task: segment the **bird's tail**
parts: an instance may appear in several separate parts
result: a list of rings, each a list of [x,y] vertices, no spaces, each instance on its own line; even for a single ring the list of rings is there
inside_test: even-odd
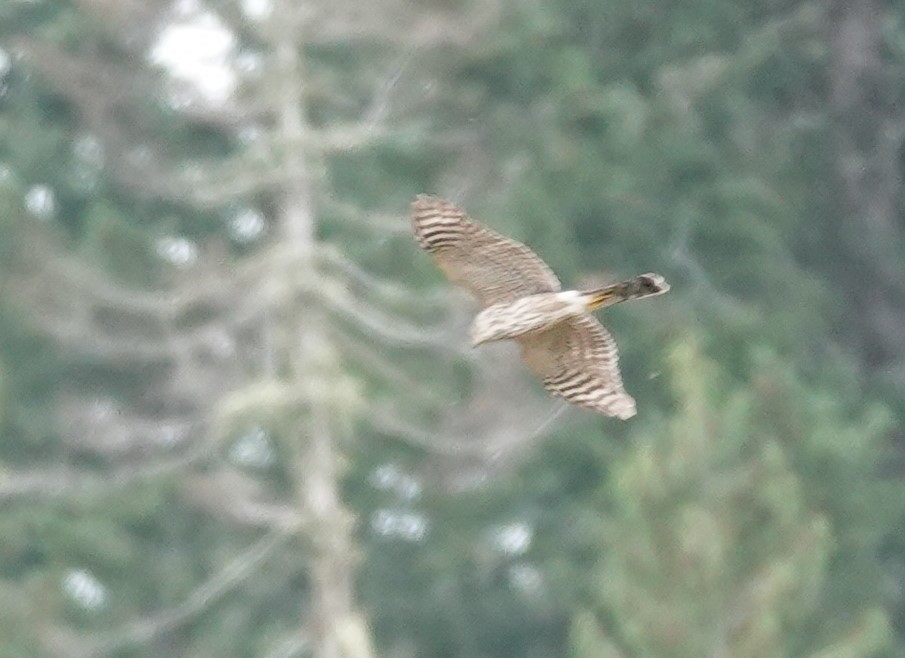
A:
[[[665,293],[671,288],[662,276],[654,273],[647,273],[625,281],[584,293],[588,296],[587,307],[589,311],[613,305],[631,299],[636,299]]]

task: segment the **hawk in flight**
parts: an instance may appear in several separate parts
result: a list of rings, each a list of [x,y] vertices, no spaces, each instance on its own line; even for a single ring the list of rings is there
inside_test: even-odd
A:
[[[636,414],[635,400],[623,389],[618,362],[618,351],[613,337],[590,312],[627,300],[662,294],[670,289],[662,275],[648,273],[620,283],[589,291],[565,290],[549,266],[526,246],[479,225],[453,204],[435,196],[418,195],[412,205],[412,222],[415,235],[422,248],[431,254],[439,267],[451,281],[469,290],[483,306],[470,327],[473,345],[511,338],[519,343],[523,360],[549,392],[570,402],[609,416],[627,419]]]

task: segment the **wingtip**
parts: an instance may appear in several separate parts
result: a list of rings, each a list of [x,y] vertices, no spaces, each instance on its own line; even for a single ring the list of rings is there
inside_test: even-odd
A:
[[[618,406],[612,410],[617,418],[624,421],[636,416],[637,412],[635,400],[627,395],[626,397]]]
[[[465,213],[452,203],[439,196],[428,194],[418,194],[412,202],[411,211],[411,222],[417,240],[422,248],[430,252],[453,245],[467,227],[468,223]]]
[[[629,420],[637,415],[636,411],[633,407],[633,409],[623,412],[617,415],[618,419],[625,421]]]
[[[434,205],[438,203],[444,203],[445,201],[440,197],[436,195],[427,193],[418,193],[414,198],[411,204],[413,208],[422,207],[428,205]]]

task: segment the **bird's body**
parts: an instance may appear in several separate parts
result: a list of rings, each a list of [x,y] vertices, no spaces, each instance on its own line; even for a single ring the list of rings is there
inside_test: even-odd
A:
[[[561,284],[550,268],[526,246],[480,226],[454,205],[437,197],[420,194],[412,205],[412,222],[416,237],[423,248],[433,255],[438,265],[448,278],[472,292],[484,307],[472,323],[471,336],[474,345],[497,340],[513,339],[519,342],[523,359],[530,370],[542,380],[548,391],[571,402],[624,420],[635,415],[635,401],[623,389],[618,366],[618,351],[608,331],[588,312],[626,300],[660,294],[670,289],[662,276],[645,274],[621,283],[591,291],[561,290]]]
[[[530,333],[545,330],[562,321],[586,313],[586,305],[581,292],[569,291],[538,293],[519,298],[514,301],[495,304],[484,309],[477,314],[471,326],[472,343],[476,346],[486,342],[508,339],[515,339]]]

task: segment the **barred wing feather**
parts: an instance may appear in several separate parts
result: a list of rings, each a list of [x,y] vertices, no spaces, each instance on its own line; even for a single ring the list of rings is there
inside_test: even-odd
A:
[[[467,214],[451,203],[435,196],[419,195],[412,205],[412,225],[419,244],[432,255],[440,268],[451,281],[469,290],[484,307],[503,302],[510,302],[525,296],[542,292],[553,292],[561,289],[561,283],[551,269],[532,251],[524,245],[481,226],[469,218]]]
[[[517,339],[521,345],[523,358],[530,370],[541,379],[549,392],[570,402],[610,416],[614,416],[624,420],[633,417],[636,413],[635,401],[623,388],[618,362],[618,352],[615,341],[603,325],[590,315],[581,315],[562,322],[547,330],[526,335]]]

